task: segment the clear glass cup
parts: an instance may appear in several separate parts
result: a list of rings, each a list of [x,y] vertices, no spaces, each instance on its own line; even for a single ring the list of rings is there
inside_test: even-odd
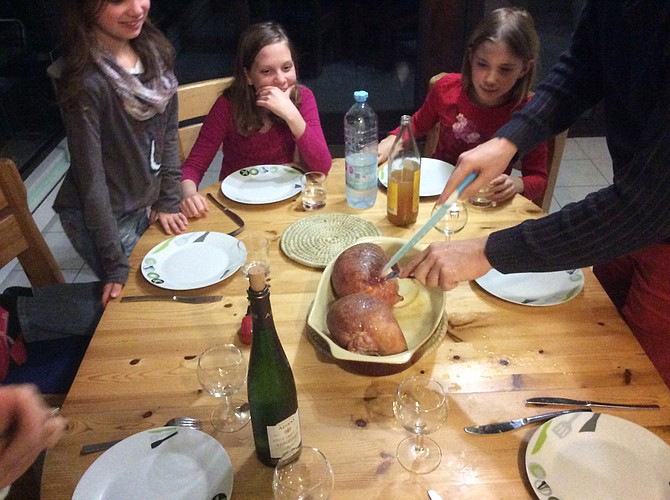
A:
[[[458,200],[457,201],[449,205],[445,214],[435,225],[434,228],[438,231],[446,235],[447,241],[450,241],[452,235],[462,230],[466,225],[468,218],[468,214],[465,202]],[[439,206],[435,205],[433,208],[432,213],[438,210]]]
[[[266,279],[268,278],[270,273],[269,250],[269,241],[261,231],[255,231],[247,234],[240,239],[246,248],[247,256],[246,260],[242,268],[243,275],[248,279],[250,274],[260,273],[264,274]]]
[[[331,466],[324,454],[316,448],[301,446],[288,452],[280,459],[275,468],[273,479],[273,491],[275,500],[304,500],[308,499],[321,500],[329,499],[334,489],[334,474]]]
[[[398,387],[393,404],[394,415],[400,424],[414,435],[401,441],[397,448],[396,456],[400,464],[409,471],[422,474],[431,472],[437,468],[441,461],[442,453],[438,443],[424,435],[437,431],[446,420],[448,413],[448,404],[446,395],[443,388],[439,382],[427,376],[420,375],[405,379]]]
[[[326,183],[327,177],[324,173],[318,172],[307,172],[301,176],[302,194],[302,200],[303,208],[308,211],[315,210],[325,207],[326,203]]]
[[[232,396],[242,387],[246,380],[247,372],[247,364],[239,348],[232,344],[219,344],[206,349],[198,358],[197,373],[200,384],[209,394],[223,399],[223,403],[215,408],[211,415],[211,422],[215,429],[225,432],[234,432],[245,426],[250,421],[250,413],[248,403],[240,400],[233,400]]]

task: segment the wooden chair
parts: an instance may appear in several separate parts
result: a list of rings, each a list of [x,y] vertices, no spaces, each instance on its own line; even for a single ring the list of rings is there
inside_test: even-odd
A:
[[[0,267],[4,266],[15,258],[19,260],[31,284],[36,287],[64,282],[63,274],[34,221],[28,206],[26,188],[13,161],[9,159],[0,159],[0,233],[2,237],[0,244]]]
[[[28,206],[26,188],[13,161],[9,159],[0,159],[0,250],[0,268],[17,257],[32,286],[36,287],[64,283],[64,278],[58,264],[37,227]],[[12,367],[4,383],[32,383],[37,385],[49,403],[53,405],[61,405],[67,393],[88,345],[89,337],[70,337],[62,339],[42,341],[27,344],[28,360],[25,364]]]
[[[185,161],[197,138],[204,119],[217,99],[222,93],[233,81],[234,77],[222,77],[178,86],[178,117],[180,125],[179,132],[180,162]]]
[[[543,196],[540,200],[532,200],[547,213],[550,211],[554,191],[559,169],[561,164],[563,153],[568,135],[567,129],[561,133],[551,137],[547,140],[548,150],[547,173],[547,187]],[[424,156],[430,157],[435,153],[440,131],[440,125],[438,122],[428,134],[425,141],[424,150]],[[446,74],[444,71],[433,76],[429,81],[429,90],[432,89],[436,82]]]

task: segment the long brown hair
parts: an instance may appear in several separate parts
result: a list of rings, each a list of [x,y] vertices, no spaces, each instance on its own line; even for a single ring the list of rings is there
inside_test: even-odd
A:
[[[83,75],[93,62],[91,48],[97,46],[97,41],[95,33],[95,21],[108,0],[61,0],[60,4],[61,24],[61,35],[64,46],[63,63],[63,69],[59,85],[59,100],[65,104],[76,98],[83,89]],[[172,46],[165,36],[147,18],[138,37],[130,41],[131,45],[140,57],[144,66],[144,73],[139,77],[144,81],[148,81],[156,77],[165,69],[172,70],[174,66],[175,55]],[[163,60],[164,68],[160,67],[153,54],[157,55],[159,60]]]
[[[539,40],[532,17],[526,10],[515,8],[501,8],[493,11],[482,20],[471,35],[463,59],[461,75],[463,87],[470,96],[473,92],[471,56],[481,44],[487,41],[498,43],[504,43],[513,53],[527,64],[533,61],[525,75],[518,79],[511,91],[512,101],[516,104],[521,103],[529,93],[535,81],[537,61],[539,56]]]
[[[248,85],[245,76],[245,70],[250,71],[256,57],[265,46],[286,41],[294,63],[296,61],[294,49],[283,27],[276,22],[264,22],[254,24],[246,28],[240,37],[237,48],[234,72],[234,82],[224,90],[224,95],[230,100],[233,110],[233,121],[238,132],[243,135],[248,135],[261,129],[263,125],[264,110],[256,105],[256,93],[253,85]],[[300,103],[300,95],[296,80],[296,85],[290,96],[292,102],[298,107]],[[269,114],[270,119],[278,123],[284,123],[281,119],[272,113]]]

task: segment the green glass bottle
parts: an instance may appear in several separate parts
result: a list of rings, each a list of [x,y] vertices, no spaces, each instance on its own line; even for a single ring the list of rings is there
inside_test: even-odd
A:
[[[269,290],[264,278],[255,279],[251,274],[248,295],[253,324],[253,333],[247,381],[248,395],[256,453],[263,464],[273,467],[286,452],[302,444],[301,434],[295,382],[291,368],[276,331],[272,315]]]

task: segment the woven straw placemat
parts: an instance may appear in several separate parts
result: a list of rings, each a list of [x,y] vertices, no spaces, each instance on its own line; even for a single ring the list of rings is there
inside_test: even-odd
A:
[[[311,267],[324,268],[334,257],[361,237],[370,236],[381,236],[380,230],[373,224],[358,217],[341,213],[325,213],[310,216],[293,223],[283,232],[280,242],[280,247],[286,256],[298,263]]]

